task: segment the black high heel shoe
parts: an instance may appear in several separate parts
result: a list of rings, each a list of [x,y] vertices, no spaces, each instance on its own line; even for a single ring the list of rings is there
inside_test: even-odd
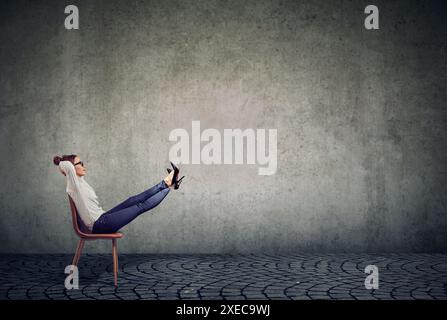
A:
[[[171,165],[174,169],[174,177],[172,179],[172,184],[174,185],[174,189],[177,190],[179,187],[180,189],[180,184],[185,176],[184,176],[177,180],[179,171],[180,171],[171,161]],[[166,172],[167,170],[169,174],[170,173],[172,172],[172,169],[166,168]],[[176,169],[177,171],[177,176],[176,173]]]
[[[185,176],[181,176],[183,177],[181,178],[177,181],[177,185],[173,187],[175,188],[173,189],[178,189],[180,186],[181,182]],[[172,169],[168,168],[167,169],[168,174],[170,174],[172,171]]]
[[[179,168],[173,164],[171,160],[171,165],[174,171],[174,174],[172,180],[173,185],[175,190],[179,188],[179,182],[178,178],[179,172]],[[180,179],[180,180],[184,178],[184,176]]]

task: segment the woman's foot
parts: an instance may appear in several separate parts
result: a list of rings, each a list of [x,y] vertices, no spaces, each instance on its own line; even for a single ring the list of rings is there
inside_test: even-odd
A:
[[[168,187],[172,187],[173,185],[173,181],[174,171],[171,171],[167,177],[165,177],[164,181],[167,185]]]
[[[170,177],[170,182],[169,187],[174,186],[174,189],[179,189],[180,185],[180,184],[185,176],[182,176],[179,180],[178,178],[179,172],[179,168],[176,166],[171,162],[171,166],[172,166],[174,170],[167,168],[167,173],[168,171],[169,175],[168,177],[172,175],[171,179]]]

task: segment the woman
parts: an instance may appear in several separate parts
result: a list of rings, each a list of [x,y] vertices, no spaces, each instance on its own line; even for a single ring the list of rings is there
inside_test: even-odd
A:
[[[166,196],[169,192],[171,187],[177,190],[183,178],[178,179],[179,170],[171,161],[171,164],[174,170],[167,169],[170,174],[157,184],[143,192],[137,195],[130,197],[126,200],[113,208],[105,212],[99,204],[94,189],[83,179],[87,172],[84,164],[77,155],[66,155],[62,156],[54,156],[53,163],[58,166],[62,174],[67,177],[67,184],[66,191],[70,196],[75,204],[80,217],[86,228],[92,233],[114,233],[129,223],[141,214],[157,206]]]

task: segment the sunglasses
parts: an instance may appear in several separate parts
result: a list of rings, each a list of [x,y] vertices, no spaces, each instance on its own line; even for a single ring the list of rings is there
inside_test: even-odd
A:
[[[78,162],[73,165],[75,166],[79,164],[83,167],[84,167],[84,163],[81,161]]]

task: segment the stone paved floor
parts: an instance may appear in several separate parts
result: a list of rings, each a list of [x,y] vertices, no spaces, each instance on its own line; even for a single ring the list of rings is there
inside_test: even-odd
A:
[[[104,254],[82,255],[79,267],[79,289],[66,290],[64,284],[65,278],[64,269],[71,261],[73,255],[0,255],[0,299],[426,299],[438,299],[447,300],[447,254],[387,254],[379,255],[357,254],[300,254],[278,255],[261,254],[241,255],[148,255],[119,255],[119,286],[116,290],[113,285],[112,260],[111,255]],[[367,290],[364,285],[365,277],[364,268],[371,263],[379,268],[379,289]]]

